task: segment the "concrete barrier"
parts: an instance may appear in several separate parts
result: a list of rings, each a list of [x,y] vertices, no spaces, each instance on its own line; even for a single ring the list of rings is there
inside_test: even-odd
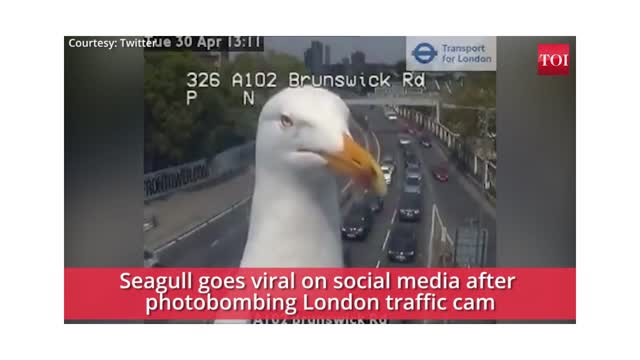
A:
[[[205,186],[210,186],[222,181],[225,181],[234,176],[242,172],[254,164],[255,158],[255,142],[249,142],[226,150],[209,159],[202,159],[177,166],[160,170],[150,173],[144,174],[144,198],[145,202],[167,197],[169,195],[177,191],[190,190],[195,190]]]

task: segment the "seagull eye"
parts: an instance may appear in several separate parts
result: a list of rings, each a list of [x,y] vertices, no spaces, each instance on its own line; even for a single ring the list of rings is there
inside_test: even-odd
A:
[[[281,125],[283,128],[287,128],[293,126],[293,120],[289,117],[286,115],[281,115],[280,120]]]

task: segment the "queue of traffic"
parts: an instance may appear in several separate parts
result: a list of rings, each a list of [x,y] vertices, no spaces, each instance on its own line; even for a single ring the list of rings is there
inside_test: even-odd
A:
[[[420,226],[423,216],[424,191],[423,166],[419,160],[419,157],[412,144],[416,143],[426,149],[432,149],[432,143],[429,136],[407,127],[398,134],[398,145],[402,160],[401,164],[397,164],[393,155],[388,153],[382,157],[380,165],[386,185],[392,184],[400,166],[404,168],[400,197],[397,209],[397,222],[393,223],[389,235],[386,255],[390,261],[406,263],[414,261],[416,255],[418,226]],[[384,199],[366,192],[364,197],[360,200],[356,201],[344,218],[342,229],[343,239],[347,240],[366,241],[367,237],[373,226],[375,214],[381,211],[384,205]],[[437,181],[444,182],[448,181],[447,164],[442,164],[430,171]],[[396,122],[398,118],[397,114],[388,108],[385,112],[385,116],[388,121]]]

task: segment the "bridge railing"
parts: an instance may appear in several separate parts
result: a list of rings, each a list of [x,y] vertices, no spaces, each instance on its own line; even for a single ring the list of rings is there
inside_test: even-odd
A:
[[[226,179],[245,170],[254,163],[255,147],[255,142],[249,142],[228,149],[208,159],[203,159],[150,173],[144,174],[144,198],[145,202],[151,201],[159,198],[163,198],[178,191],[195,189],[201,186],[207,186]]]

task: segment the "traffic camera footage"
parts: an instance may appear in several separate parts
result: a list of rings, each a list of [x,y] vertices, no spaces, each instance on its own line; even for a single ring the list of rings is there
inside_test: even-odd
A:
[[[87,129],[79,121],[67,120],[67,156],[81,154],[67,162],[67,176],[73,181],[80,176],[87,157],[107,157],[97,165],[117,170],[129,197],[118,197],[120,212],[107,209],[116,199],[72,217],[70,229],[110,212],[110,218],[123,217],[92,240],[71,231],[65,240],[66,267],[93,266],[164,268],[355,268],[388,269],[532,267],[575,267],[575,222],[570,195],[560,190],[575,185],[575,174],[563,167],[575,157],[575,114],[556,112],[556,125],[537,117],[538,108],[550,101],[534,82],[542,80],[534,67],[525,72],[501,68],[526,53],[509,37],[303,37],[169,36],[136,38],[65,38],[65,76],[76,78],[105,65],[82,62],[92,53],[114,61],[103,75],[118,69],[130,75],[121,84],[134,82],[142,96],[129,98],[127,122],[119,121]],[[543,151],[535,151],[526,135],[550,126],[556,126]],[[576,82],[574,77],[558,78],[557,89],[564,97],[561,105],[575,106],[575,88],[560,82]],[[111,237],[116,227],[124,241],[90,247],[88,243]],[[97,138],[100,127],[113,127],[97,146],[79,140]],[[68,190],[69,204],[83,204],[80,191]],[[558,169],[556,178],[536,166],[543,161]],[[466,322],[462,320],[392,320],[396,322]],[[76,90],[65,93],[67,101],[84,96]],[[534,38],[525,44],[529,50],[545,40]],[[121,147],[108,156],[99,152]],[[501,190],[496,184],[500,172]]]

